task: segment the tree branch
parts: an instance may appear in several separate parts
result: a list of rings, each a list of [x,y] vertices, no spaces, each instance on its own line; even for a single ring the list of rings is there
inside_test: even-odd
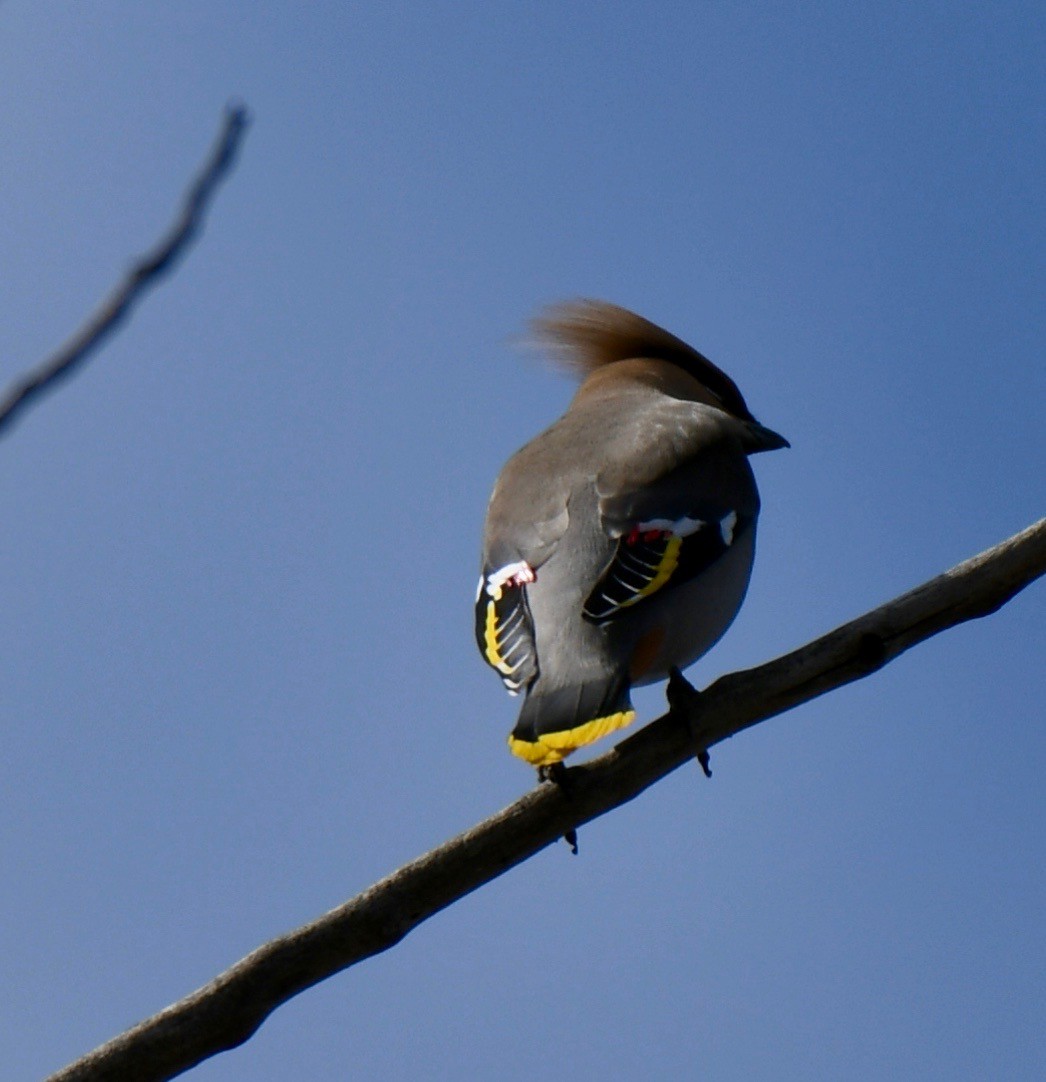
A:
[[[50,358],[15,381],[0,399],[0,437],[7,432],[23,409],[77,370],[130,313],[134,307],[186,252],[201,228],[210,202],[217,188],[232,168],[248,123],[248,115],[244,107],[237,105],[226,108],[222,128],[210,157],[186,194],[180,213],[165,238],[135,264],[125,278],[80,330]]]
[[[626,802],[700,752],[757,723],[875,671],[907,649],[949,627],[993,612],[1046,571],[1046,518],[915,589],[791,653],[759,667],[721,677],[700,695],[675,693],[671,710],[596,760],[566,771],[565,785],[542,784],[499,813],[402,868],[315,921],[262,946],[202,988],[131,1029],[51,1077],[50,1082],[95,1082],[134,1079],[139,1082],[172,1078],[213,1055],[246,1041],[274,1009],[305,989],[393,945],[424,920],[562,837],[567,832]]]

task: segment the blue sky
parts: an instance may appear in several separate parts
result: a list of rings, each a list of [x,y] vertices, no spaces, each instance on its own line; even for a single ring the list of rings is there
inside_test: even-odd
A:
[[[622,3],[27,3],[0,6],[3,138],[0,184],[0,371],[6,381],[59,344],[166,227],[232,96],[250,105],[255,125],[198,248],[89,369],[28,415],[1,444],[0,693],[0,1077],[38,1078],[197,987],[265,940],[312,918],[522,794],[533,777],[504,747],[516,707],[475,653],[470,617],[485,499],[503,459],[566,406],[570,383],[517,348],[530,314],[555,299],[593,295],[631,307],[692,342],[736,378],[755,414],[794,446],[755,461],[765,508],[749,600],[728,636],[689,673],[699,684],[791,649],[1029,524],[1046,510],[1043,228],[1045,18],[1040,4]],[[1044,591],[1040,583],[992,618],[945,633],[869,679],[758,727],[713,752],[714,780],[686,769],[582,833],[579,859],[556,846],[423,925],[396,948],[301,996],[271,1018],[251,1042],[196,1069],[198,1080],[522,1078],[1037,1079],[1046,1074]],[[643,717],[662,712],[660,690],[636,697]]]

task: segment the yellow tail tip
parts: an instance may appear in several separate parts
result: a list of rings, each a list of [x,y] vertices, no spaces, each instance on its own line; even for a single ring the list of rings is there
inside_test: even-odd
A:
[[[541,734],[533,741],[510,735],[507,741],[512,753],[535,767],[549,766],[559,762],[578,749],[630,724],[635,718],[635,710],[626,710],[588,721],[570,729]]]

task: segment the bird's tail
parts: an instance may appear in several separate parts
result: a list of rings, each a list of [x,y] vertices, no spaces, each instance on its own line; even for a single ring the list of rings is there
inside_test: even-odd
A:
[[[628,679],[620,675],[613,675],[604,679],[566,687],[544,690],[539,681],[528,694],[524,702],[515,728],[509,738],[509,746],[513,753],[536,767],[548,766],[560,761],[577,749],[631,723],[636,715],[630,700]]]

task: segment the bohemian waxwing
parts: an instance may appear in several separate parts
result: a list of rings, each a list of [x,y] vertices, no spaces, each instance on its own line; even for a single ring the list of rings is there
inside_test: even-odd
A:
[[[573,751],[633,721],[630,686],[654,682],[700,658],[722,636],[742,604],[752,569],[759,498],[747,455],[789,446],[784,438],[756,422],[733,380],[698,352],[663,329],[625,309],[600,301],[579,301],[555,307],[535,324],[539,338],[582,382],[566,414],[509,459],[495,485],[486,517],[481,575],[476,602],[476,638],[484,659],[497,671],[510,693],[526,695],[508,745],[516,755],[539,768],[551,767]]]

